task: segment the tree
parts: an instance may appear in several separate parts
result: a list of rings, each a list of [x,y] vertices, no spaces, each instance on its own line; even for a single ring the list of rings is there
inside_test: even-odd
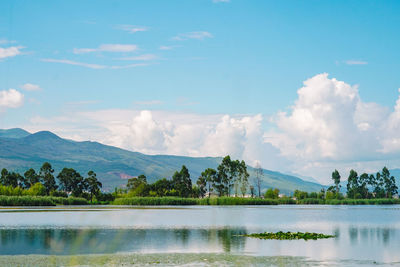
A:
[[[206,188],[208,185],[208,197],[210,197],[212,190],[213,192],[214,183],[216,183],[218,179],[217,178],[217,174],[216,170],[211,168],[207,168],[206,170],[201,173],[201,177],[204,178],[204,179],[206,183]]]
[[[84,189],[86,189],[86,185],[84,180],[80,173],[75,170],[72,168],[63,168],[61,172],[59,173],[57,177],[59,181],[61,190],[68,193],[69,192],[73,192],[71,193],[75,196],[81,196]]]
[[[257,162],[255,168],[255,183],[258,193],[258,197],[261,197],[261,185],[263,174],[263,170],[259,162]]]
[[[13,172],[8,172],[8,170],[4,168],[3,168],[1,172],[1,175],[0,180],[2,185],[7,186],[15,187],[19,186],[23,187],[24,183],[24,179],[20,174]]]
[[[254,193],[255,190],[253,189],[255,189],[253,185],[250,185],[250,189],[249,187],[250,190],[251,198],[253,198],[255,194],[254,195],[255,191]]]
[[[380,172],[377,172],[375,177],[374,186],[374,190],[375,198],[380,198],[385,196],[384,181],[382,176]]]
[[[88,172],[88,176],[85,180],[86,187],[90,194],[90,200],[92,204],[93,195],[94,196],[98,197],[97,196],[100,192],[100,188],[102,188],[102,183],[97,179],[96,175],[97,174],[92,171],[90,171]]]
[[[57,187],[55,179],[53,175],[54,171],[52,168],[51,164],[47,162],[45,162],[42,166],[40,170],[39,175],[46,189],[46,193],[48,196],[50,192],[57,189]]]
[[[147,184],[147,177],[143,174],[142,174],[137,177],[135,177],[128,179],[127,188],[130,191],[135,189],[142,184],[148,185]]]
[[[336,189],[336,193],[339,193],[340,189],[340,179],[341,177],[338,171],[335,168],[335,170],[332,174],[332,179],[334,182]]]
[[[172,183],[175,190],[177,191],[179,196],[184,197],[189,197],[192,193],[192,183],[191,181],[189,172],[185,165],[183,165],[179,173],[177,170],[174,174],[172,178]]]
[[[275,188],[276,189],[269,188],[265,193],[264,197],[268,199],[277,199],[279,196],[279,189]]]
[[[40,182],[40,178],[39,176],[33,168],[31,168],[24,173],[25,181],[25,187],[28,188],[33,187],[31,186],[35,185],[35,184]]]
[[[360,198],[358,197],[362,195],[359,192],[359,185],[358,176],[357,172],[352,169],[350,172],[348,179],[347,186],[347,196],[350,198]]]
[[[368,186],[367,186],[369,182],[370,177],[367,173],[363,173],[359,178],[359,193],[361,194],[362,198],[368,198],[369,196]]]
[[[217,176],[218,176],[217,182],[218,182],[216,185],[219,191],[220,191],[220,195],[226,194],[228,196],[230,196],[231,189],[234,184],[235,186],[235,193],[237,196],[237,192],[241,182],[240,178],[241,170],[241,162],[238,161],[240,160],[231,160],[230,156],[229,155],[225,157],[224,157],[221,163],[217,168],[218,172]],[[224,190],[223,194],[222,194],[221,190]]]
[[[154,192],[154,194],[161,197],[165,196],[170,195],[170,192],[172,189],[173,188],[172,181],[168,180],[165,178],[158,180],[152,184],[149,185],[150,189],[150,192]]]
[[[197,183],[197,188],[199,197],[203,198],[205,195],[207,191],[206,187],[207,185],[207,181],[205,177],[201,176],[197,179],[196,185]]]
[[[244,161],[242,160],[238,166],[238,172],[240,183],[240,190],[242,194],[243,198],[244,197],[247,191],[248,183],[249,185],[248,179],[249,175],[247,171],[247,167]]]
[[[398,193],[397,188],[398,190],[398,188],[395,183],[395,178],[392,176],[391,176],[389,171],[386,166],[382,170],[382,176],[381,174],[384,183],[384,187],[385,193],[386,198],[390,198],[394,195]]]
[[[8,171],[6,168],[3,168],[1,172],[1,174],[0,181],[2,185],[6,185],[7,181]]]

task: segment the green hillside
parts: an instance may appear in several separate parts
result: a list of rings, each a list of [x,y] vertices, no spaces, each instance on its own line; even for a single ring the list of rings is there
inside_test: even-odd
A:
[[[164,177],[168,178],[183,165],[187,166],[194,181],[207,167],[216,168],[220,162],[222,158],[208,157],[201,157],[197,158],[191,157],[163,155],[147,155],[89,141],[79,142],[63,139],[50,132],[44,131],[26,135],[20,134],[20,138],[8,138],[13,134],[8,130],[2,130],[3,136],[0,136],[0,168],[5,168],[23,173],[29,168],[32,167],[38,170],[44,161],[51,162],[57,174],[63,167],[71,167],[77,170],[82,174],[86,174],[90,170],[94,170],[103,184],[104,190],[112,190],[117,186],[125,185],[128,178],[142,174],[146,175],[150,183]],[[277,187],[284,193],[288,193],[298,189],[308,191],[318,191],[323,187],[316,183],[304,181],[296,177],[267,170],[264,170],[264,174],[262,187],[265,189],[271,187]],[[250,179],[252,180],[253,169],[249,166]],[[12,129],[12,132],[26,132],[21,129]]]

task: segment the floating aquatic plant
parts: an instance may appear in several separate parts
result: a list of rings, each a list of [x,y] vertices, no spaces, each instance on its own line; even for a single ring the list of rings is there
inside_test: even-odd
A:
[[[272,233],[274,232],[257,233],[245,235],[244,236],[262,239],[266,239],[287,240],[296,240],[301,239],[308,240],[312,239],[313,240],[330,238],[334,238],[336,236],[332,235],[327,235],[319,233],[299,232],[286,232],[278,231],[280,232]]]

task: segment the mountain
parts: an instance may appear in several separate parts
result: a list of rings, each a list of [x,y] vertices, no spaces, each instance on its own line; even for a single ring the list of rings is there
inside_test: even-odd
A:
[[[220,162],[222,158],[210,157],[191,157],[164,155],[147,155],[89,141],[80,142],[64,139],[48,131],[43,131],[31,134],[21,129],[2,130],[8,137],[0,136],[0,168],[5,168],[23,173],[29,168],[39,169],[44,162],[49,161],[57,173],[64,167],[72,167],[84,175],[90,170],[95,171],[105,190],[111,190],[115,187],[125,185],[128,179],[141,174],[145,174],[150,182],[165,177],[170,178],[175,171],[180,169],[182,165],[186,165],[194,182],[205,168],[216,168]],[[268,170],[264,170],[262,188],[266,189],[271,187],[278,188],[284,193],[288,194],[296,189],[307,191],[319,191],[323,186],[317,183],[305,181],[297,177]],[[254,169],[249,166],[250,182],[254,178]]]
[[[18,128],[13,128],[11,129],[0,129],[0,137],[13,138],[20,138],[25,137],[29,135],[30,135],[30,133],[22,129]]]

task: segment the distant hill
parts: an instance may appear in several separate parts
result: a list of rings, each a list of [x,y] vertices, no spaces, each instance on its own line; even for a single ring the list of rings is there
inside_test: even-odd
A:
[[[210,157],[191,157],[164,155],[147,155],[89,141],[78,142],[61,138],[53,133],[47,131],[43,131],[31,134],[21,129],[11,129],[9,130],[1,130],[0,143],[0,168],[5,168],[23,173],[30,167],[39,170],[40,166],[46,161],[50,162],[57,173],[64,167],[72,167],[84,175],[90,170],[94,170],[102,183],[105,190],[112,190],[116,187],[124,185],[130,177],[146,174],[150,183],[163,177],[170,178],[175,171],[180,169],[182,165],[186,165],[194,182],[205,168],[216,168],[220,162],[222,158]],[[268,170],[264,170],[264,176],[262,185],[263,189],[272,187],[279,188],[282,192],[287,194],[297,189],[307,191],[318,191],[322,188],[321,184],[306,181],[294,176]],[[250,180],[253,180],[254,169],[249,166]]]
[[[13,138],[20,138],[25,137],[29,135],[30,135],[30,133],[22,129],[18,128],[13,128],[11,129],[0,129],[0,137]]]

